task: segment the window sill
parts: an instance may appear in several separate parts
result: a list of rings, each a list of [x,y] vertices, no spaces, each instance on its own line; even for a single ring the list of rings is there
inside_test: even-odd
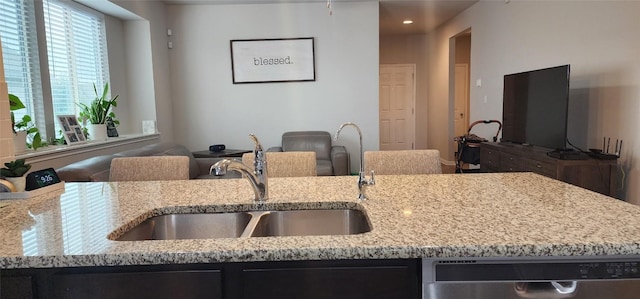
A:
[[[133,134],[131,135],[122,135],[119,137],[111,137],[104,141],[91,141],[81,144],[71,146],[67,145],[48,146],[40,148],[36,151],[30,150],[15,155],[15,159],[25,159],[30,164],[34,165],[34,169],[40,169],[51,167],[56,168],[81,159],[92,156],[106,154],[113,152],[118,152],[128,148],[146,145],[146,144],[158,142],[160,138],[160,134]],[[33,164],[40,164],[38,168]]]

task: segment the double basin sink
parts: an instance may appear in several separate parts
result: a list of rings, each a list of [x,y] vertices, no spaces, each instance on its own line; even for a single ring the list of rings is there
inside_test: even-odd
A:
[[[279,210],[212,213],[169,214],[151,217],[126,232],[115,240],[121,241],[154,240],[199,239],[254,237],[287,236],[349,235],[359,234],[371,231],[371,225],[365,213],[356,209],[309,209],[305,210]]]

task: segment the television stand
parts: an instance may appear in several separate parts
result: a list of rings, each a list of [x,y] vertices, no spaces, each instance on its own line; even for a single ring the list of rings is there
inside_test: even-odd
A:
[[[526,146],[510,143],[494,143],[486,142],[480,144],[480,166],[482,172],[533,172],[613,197],[616,197],[616,186],[617,160],[602,160],[589,157],[582,159],[561,159],[552,157],[546,153],[553,152],[553,149],[534,146]]]
[[[586,154],[579,151],[575,151],[570,149],[556,149],[558,150],[553,150],[546,153],[550,157],[563,160],[585,160],[589,158],[590,157]]]

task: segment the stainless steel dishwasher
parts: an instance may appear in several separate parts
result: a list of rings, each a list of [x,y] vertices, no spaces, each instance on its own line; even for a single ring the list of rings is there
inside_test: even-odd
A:
[[[469,298],[512,299],[530,298],[623,299],[640,299],[640,256],[630,257],[559,258],[493,259],[424,259],[422,266],[423,288],[423,299],[465,299]]]

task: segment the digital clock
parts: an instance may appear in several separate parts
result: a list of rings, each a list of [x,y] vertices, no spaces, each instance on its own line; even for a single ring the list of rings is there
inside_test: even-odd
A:
[[[56,184],[61,182],[57,174],[53,168],[49,168],[43,170],[35,171],[28,174],[26,178],[26,185],[25,190],[29,191]]]

